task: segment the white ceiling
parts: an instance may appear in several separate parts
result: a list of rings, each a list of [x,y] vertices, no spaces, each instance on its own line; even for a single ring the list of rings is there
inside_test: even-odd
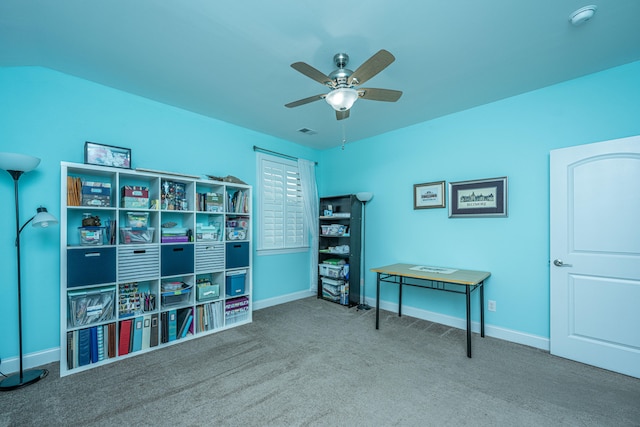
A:
[[[571,12],[590,3],[579,0],[447,0],[351,0],[314,2],[299,0],[240,0],[223,2],[207,0],[1,0],[0,5],[0,66],[42,66],[321,150],[342,144],[343,134],[351,142],[623,64],[640,60],[640,0],[597,0],[598,11],[593,19],[576,28],[567,21]],[[337,121],[331,107],[322,100],[292,109],[283,107],[288,102],[327,92],[325,87],[289,67],[293,62],[302,61],[329,75],[334,68],[333,54],[347,52],[353,70],[381,48],[390,51],[397,60],[363,86],[404,91],[397,103],[360,100],[353,106],[349,120]],[[297,132],[304,127],[318,132],[314,136]]]

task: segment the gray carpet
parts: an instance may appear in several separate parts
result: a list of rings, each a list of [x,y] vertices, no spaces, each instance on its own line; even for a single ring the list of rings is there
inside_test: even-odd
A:
[[[213,425],[245,426],[445,426],[640,426],[640,380],[551,356],[548,352],[473,334],[473,360],[466,357],[464,331],[383,311],[380,330],[375,330],[375,311],[358,311],[314,298],[309,298],[254,312],[254,323],[59,379],[57,363],[45,367],[51,371],[46,379],[23,389],[0,394],[0,426],[55,425],[112,426],[117,425],[190,426]]]

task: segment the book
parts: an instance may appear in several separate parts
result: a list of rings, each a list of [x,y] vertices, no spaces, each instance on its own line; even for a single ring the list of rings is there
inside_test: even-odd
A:
[[[168,341],[168,312],[162,312],[160,317],[161,323],[161,343],[167,343]]]
[[[168,318],[168,341],[171,341],[176,340],[177,330],[177,311],[174,309],[169,311]]]
[[[94,326],[90,328],[90,334],[91,350],[90,348],[91,356],[91,363],[95,363],[98,362],[98,343],[97,328],[98,327]]]
[[[189,314],[187,318],[186,325],[183,330],[181,337],[182,338],[186,337],[187,334],[191,325],[193,319],[193,315],[191,314]]]
[[[178,327],[176,334],[176,338],[180,338],[183,337],[183,332],[185,328],[187,322],[187,318],[191,315],[191,309],[183,309],[178,311],[177,325],[179,325],[179,329]]]
[[[98,357],[98,361],[100,361],[104,360],[105,356],[104,351],[104,327],[101,325],[96,327],[97,331]]]
[[[150,347],[154,347],[158,345],[158,315],[159,314],[155,313],[151,315],[151,319],[150,340]]]
[[[132,352],[138,351],[142,349],[143,319],[142,315],[134,319],[133,336],[133,343],[131,349]]]
[[[74,331],[68,331],[67,334],[67,365],[68,369],[72,369],[75,367],[73,362],[74,352]]]
[[[102,329],[102,357],[103,358],[99,360],[103,360],[109,358],[108,353],[109,331],[108,325],[103,325],[99,327]],[[99,351],[100,353],[100,348]]]
[[[79,332],[80,331],[77,330],[73,331],[73,343],[74,347],[73,352],[73,364],[74,368],[79,366]]]
[[[151,324],[151,315],[145,315],[143,318],[142,341],[142,346],[141,344],[142,349],[146,349],[150,347]]]
[[[120,333],[118,351],[118,355],[125,355],[129,353],[131,335],[132,319],[129,319],[120,321]]]
[[[89,328],[79,330],[78,336],[78,366],[83,366],[87,365],[91,363],[91,333]]]
[[[116,356],[116,323],[111,323],[107,325],[108,327],[109,340],[108,343],[108,358],[112,358]]]

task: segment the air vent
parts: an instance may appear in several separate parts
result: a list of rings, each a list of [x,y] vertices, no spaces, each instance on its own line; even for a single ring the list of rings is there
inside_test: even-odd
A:
[[[311,130],[313,129],[306,128],[297,129],[299,130],[297,131],[307,135],[313,135],[317,134],[317,131]]]

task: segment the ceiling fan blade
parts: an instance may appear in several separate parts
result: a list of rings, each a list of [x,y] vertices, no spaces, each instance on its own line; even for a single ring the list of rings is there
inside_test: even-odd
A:
[[[340,111],[336,111],[336,119],[338,120],[342,120],[348,118],[350,114],[350,109],[348,110]]]
[[[322,94],[320,95],[316,95],[302,99],[286,104],[285,107],[290,108],[292,108],[306,104],[319,100],[326,98],[326,94]]]
[[[395,102],[402,96],[403,92],[395,90],[372,88],[362,88],[357,90],[360,98],[369,100],[391,102]]]
[[[315,68],[303,62],[297,62],[292,64],[291,63],[291,67],[308,77],[324,85],[332,87],[335,85],[331,78],[326,75]]]
[[[349,85],[360,85],[376,75],[393,62],[394,62],[395,58],[391,53],[383,49],[375,54],[364,63],[349,77],[348,82]]]

